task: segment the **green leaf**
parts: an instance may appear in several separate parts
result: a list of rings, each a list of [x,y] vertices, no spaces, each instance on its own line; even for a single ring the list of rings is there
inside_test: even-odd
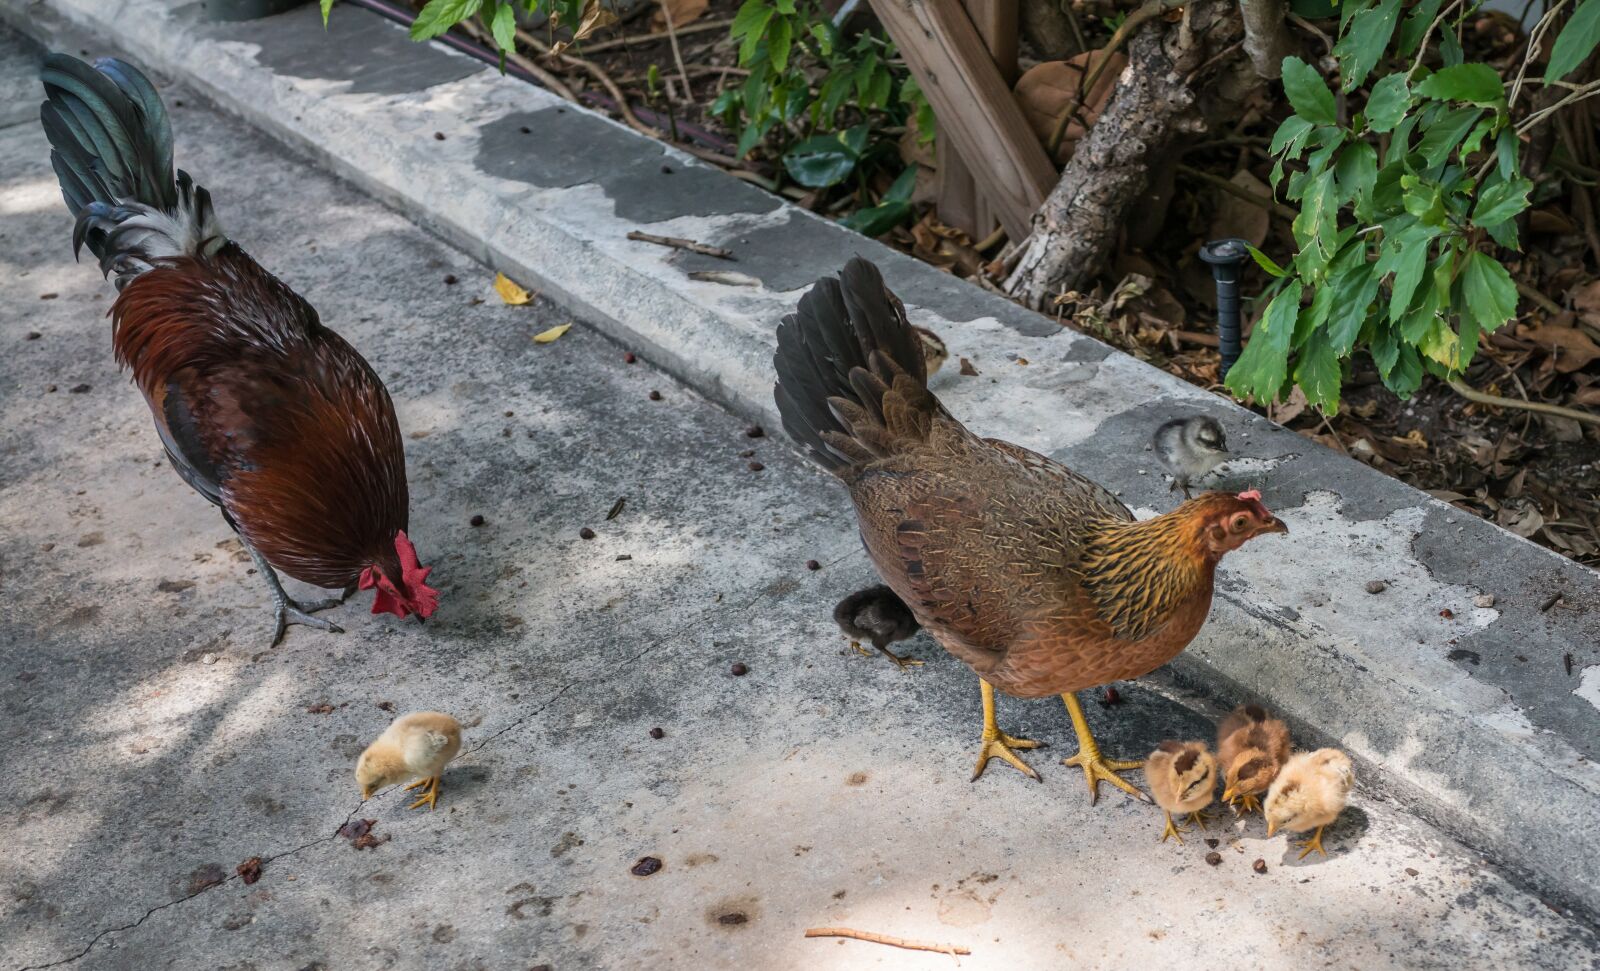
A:
[[[1501,132],[1496,141],[1497,169],[1502,179],[1509,180],[1519,171],[1519,139],[1514,129],[1509,126]]]
[[[1288,375],[1288,356],[1303,289],[1299,282],[1291,282],[1273,299],[1255,328],[1240,357],[1230,369],[1226,379],[1226,387],[1238,394],[1252,397],[1263,402],[1276,400],[1282,391]]]
[[[1435,183],[1411,176],[1402,176],[1401,183],[1405,189],[1403,200],[1406,211],[1425,224],[1442,227],[1447,218],[1440,187]]]
[[[908,165],[891,185],[889,189],[882,197],[880,202],[884,203],[893,202],[909,202],[914,189],[917,175],[917,165]]]
[[[913,207],[906,201],[889,201],[867,209],[856,210],[840,221],[842,225],[866,236],[876,238],[887,233],[904,222],[913,213]]]
[[[476,14],[481,6],[482,0],[429,0],[410,27],[410,38],[415,41],[427,40],[447,32],[451,27]]]
[[[1491,66],[1481,63],[1468,63],[1442,69],[1426,78],[1415,87],[1419,96],[1436,100],[1462,101],[1486,107],[1498,105],[1505,100],[1505,91],[1499,75]]]
[[[1481,228],[1500,245],[1512,250],[1520,250],[1520,241],[1517,228],[1517,222],[1513,219],[1508,219],[1501,222],[1482,225]]]
[[[1342,87],[1347,92],[1355,90],[1363,83],[1388,47],[1397,21],[1401,0],[1383,0],[1374,7],[1362,11],[1351,18],[1348,27],[1334,49],[1334,55],[1338,58],[1343,79]]]
[[[786,70],[792,47],[792,23],[788,18],[775,17],[770,22],[766,35],[768,54],[774,69],[780,73]]]
[[[320,10],[324,27],[327,27],[331,10],[336,0],[319,0]]]
[[[1381,79],[1373,86],[1365,110],[1366,121],[1371,131],[1380,133],[1392,131],[1401,120],[1410,104],[1410,92],[1405,74],[1398,71]]]
[[[1276,155],[1288,151],[1287,158],[1298,158],[1302,152],[1306,138],[1315,126],[1312,122],[1297,115],[1290,115],[1281,124],[1275,133],[1269,148],[1269,154]]]
[[[1480,194],[1472,216],[1473,222],[1481,226],[1492,225],[1514,217],[1528,207],[1528,196],[1533,188],[1532,182],[1521,176],[1510,181],[1498,182],[1483,190]]]
[[[1256,247],[1247,244],[1248,251],[1258,266],[1275,278],[1282,278],[1287,275],[1287,271]]]
[[[1316,406],[1327,415],[1335,413],[1338,407],[1342,375],[1339,354],[1322,331],[1313,335],[1299,355],[1294,374],[1295,381],[1305,393],[1308,402]]]
[[[1374,264],[1364,261],[1330,281],[1333,309],[1329,316],[1326,332],[1329,345],[1340,356],[1346,355],[1353,349],[1358,333],[1368,317],[1368,309],[1377,295],[1380,277],[1374,270]]]
[[[1466,310],[1485,333],[1491,333],[1515,316],[1518,293],[1515,284],[1504,266],[1486,254],[1475,251],[1468,256],[1461,274],[1462,292]]]
[[[730,34],[734,39],[742,38],[739,56],[739,64],[747,66],[755,56],[758,46],[765,35],[767,26],[775,14],[775,9],[763,0],[745,0],[735,17],[734,21],[730,28]]]
[[[1446,66],[1454,66],[1462,64],[1464,60],[1464,51],[1454,31],[1446,30],[1440,35],[1439,46],[1441,59]]]
[[[1380,327],[1369,344],[1368,349],[1383,378],[1387,381],[1399,358],[1400,348],[1396,335],[1391,327]]]
[[[1420,386],[1423,374],[1422,364],[1414,346],[1401,344],[1398,349],[1399,353],[1395,365],[1384,378],[1385,385],[1399,397],[1408,398],[1417,391]]]
[[[1336,125],[1335,105],[1333,94],[1316,70],[1298,57],[1290,56],[1283,59],[1282,66],[1282,76],[1285,92],[1296,114],[1314,124],[1323,125]]]
[[[1417,148],[1430,168],[1440,165],[1460,146],[1465,136],[1482,113],[1482,109],[1465,107],[1452,110],[1425,129]]]
[[[1371,197],[1375,185],[1377,172],[1376,150],[1369,144],[1357,141],[1340,153],[1334,169],[1338,187],[1337,197],[1341,203],[1355,201],[1358,213],[1365,209],[1365,204]]]
[[[868,85],[867,92],[859,107],[863,109],[881,108],[887,106],[892,90],[893,76],[887,67],[881,64],[874,72]]]
[[[1442,5],[1442,0],[1423,0],[1412,11],[1400,28],[1397,52],[1401,57],[1408,57],[1417,50],[1427,29],[1431,26]]]
[[[1391,296],[1388,308],[1388,318],[1397,322],[1407,310],[1426,269],[1431,239],[1440,232],[1437,226],[1418,226],[1385,244],[1384,253],[1378,263],[1378,273],[1380,277],[1392,271],[1394,275],[1391,285]]]
[[[1547,84],[1562,79],[1583,62],[1600,42],[1600,0],[1583,0],[1561,31],[1551,51],[1544,80]]]
[[[845,138],[846,133],[813,136],[796,144],[785,153],[782,160],[787,171],[800,185],[812,188],[822,188],[838,184],[851,174],[859,158],[859,148],[848,144]]]
[[[515,53],[516,31],[515,9],[511,2],[498,2],[495,7],[491,21],[491,32],[499,49],[507,53]]]
[[[1460,343],[1459,337],[1442,318],[1434,317],[1429,321],[1429,327],[1417,344],[1418,348],[1424,356],[1449,368],[1454,368],[1459,353]]]

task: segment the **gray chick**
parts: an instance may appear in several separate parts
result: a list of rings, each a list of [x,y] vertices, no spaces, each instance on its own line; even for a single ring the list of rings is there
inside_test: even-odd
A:
[[[1188,418],[1169,420],[1158,427],[1153,438],[1154,451],[1161,462],[1173,476],[1171,490],[1181,488],[1186,498],[1191,498],[1190,484],[1214,469],[1229,456],[1223,428],[1215,419],[1204,415],[1196,415]]]
[[[887,585],[877,585],[852,594],[840,602],[833,611],[834,619],[844,633],[857,641],[866,640],[903,670],[912,665],[922,665],[922,661],[895,654],[888,649],[889,644],[912,637],[921,628],[907,605]]]

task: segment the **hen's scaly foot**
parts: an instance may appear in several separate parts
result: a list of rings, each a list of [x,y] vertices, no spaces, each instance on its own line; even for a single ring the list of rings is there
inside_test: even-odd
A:
[[[415,809],[426,803],[431,811],[435,806],[441,786],[441,780],[439,776],[434,776],[417,781],[406,787],[408,791],[423,785],[428,787],[423,796],[410,805],[408,809]]]
[[[1041,781],[1037,772],[1017,755],[1012,749],[1030,749],[1039,747],[1041,743],[1037,741],[1012,737],[999,732],[995,738],[985,738],[971,780],[976,781],[982,774],[990,758],[998,757],[1036,781]]]
[[[1181,828],[1175,824],[1170,812],[1165,812],[1166,823],[1165,828],[1160,838],[1160,842],[1166,842],[1168,838],[1175,838],[1181,845],[1185,842],[1180,834]]]
[[[1329,856],[1322,844],[1322,837],[1325,827],[1318,827],[1310,839],[1294,845],[1302,846],[1302,852],[1298,855],[1297,860],[1303,859],[1313,851],[1319,852],[1325,857]]]
[[[342,602],[337,599],[332,599],[305,605],[300,604],[287,598],[275,603],[275,629],[270,645],[276,648],[282,641],[289,625],[302,625],[334,633],[343,633],[343,629],[331,621],[312,616],[313,612],[337,606]]]
[[[1116,772],[1141,768],[1144,764],[1143,760],[1125,761],[1104,759],[1090,730],[1081,705],[1073,694],[1068,693],[1061,696],[1067,708],[1079,741],[1079,751],[1075,755],[1063,760],[1063,764],[1083,768],[1091,795],[1091,805],[1098,802],[1098,782],[1105,781],[1121,789],[1131,796],[1143,802],[1151,802],[1150,798],[1135,786],[1118,776]]]

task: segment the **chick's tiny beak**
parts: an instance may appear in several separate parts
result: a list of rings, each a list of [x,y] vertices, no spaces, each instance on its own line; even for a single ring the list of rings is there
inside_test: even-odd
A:
[[[364,801],[372,798],[375,791],[373,787],[367,786],[362,787],[362,797]]]
[[[1224,802],[1230,802],[1234,799],[1235,793],[1234,789],[1231,787],[1226,787],[1224,791],[1223,798]]]
[[[1277,821],[1269,819],[1268,822],[1266,834],[1269,838],[1273,836],[1277,827]]]

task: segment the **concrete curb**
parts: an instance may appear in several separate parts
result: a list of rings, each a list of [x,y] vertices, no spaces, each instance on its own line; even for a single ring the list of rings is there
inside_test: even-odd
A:
[[[777,427],[770,395],[772,328],[805,286],[858,252],[877,260],[916,321],[932,328],[981,372],[977,379],[943,371],[932,386],[954,412],[979,431],[1051,454],[1118,490],[1131,507],[1151,513],[1171,502],[1143,447],[1154,424],[1176,412],[1208,412],[1224,423],[1239,454],[1230,479],[1256,484],[1293,529],[1293,538],[1244,551],[1225,564],[1210,625],[1172,668],[1222,698],[1259,698],[1291,717],[1302,739],[1339,743],[1359,759],[1363,776],[1529,880],[1547,897],[1600,916],[1600,843],[1574,837],[1574,821],[1600,818],[1600,578],[1589,571],[1050,321],[846,231],[662,145],[445,50],[412,46],[402,31],[361,10],[341,7],[324,34],[311,7],[253,23],[201,24],[185,0],[0,0],[0,16],[45,44],[81,30],[192,86],[434,229],[475,256],[581,310],[591,323],[736,410]],[[738,257],[732,264],[628,241],[625,233],[640,228],[730,247]],[[1571,608],[1539,609],[1557,591]],[[1363,592],[1373,578],[1388,585],[1379,596]],[[1474,606],[1480,593],[1495,595],[1494,608]]]

